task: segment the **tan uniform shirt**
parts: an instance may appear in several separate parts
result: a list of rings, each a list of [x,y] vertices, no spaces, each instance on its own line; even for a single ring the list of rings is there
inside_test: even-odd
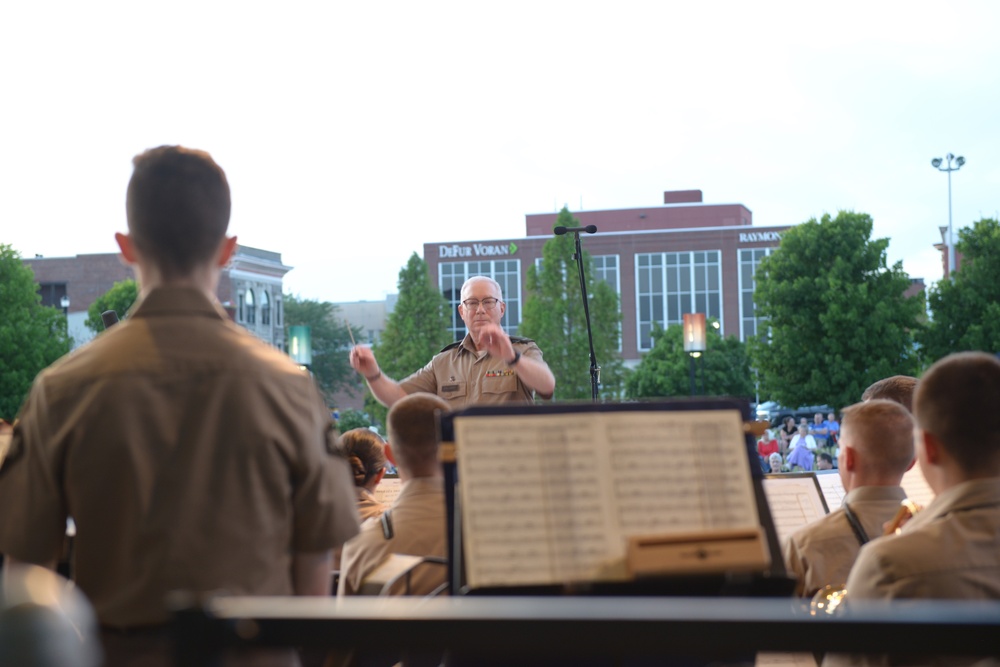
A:
[[[389,507],[377,499],[374,494],[363,487],[355,487],[357,496],[357,505],[360,519],[362,522],[370,518],[377,518]]]
[[[471,336],[467,334],[461,342],[450,345],[437,355],[423,368],[398,383],[406,393],[425,392],[436,394],[444,399],[455,409],[477,404],[495,404],[511,402],[533,402],[533,393],[518,377],[516,368],[475,349]],[[511,340],[515,351],[520,351],[522,356],[542,362],[542,351],[532,340],[512,336]]]
[[[962,483],[938,495],[933,502],[906,524],[899,535],[880,538],[863,547],[847,582],[850,600],[913,598],[978,599],[1000,599],[1000,477]]]
[[[797,579],[796,594],[802,596],[811,596],[826,585],[844,586],[861,546],[846,516],[845,509],[841,508],[791,534],[783,546],[783,555],[790,574]],[[883,535],[883,525],[894,517],[906,495],[901,487],[868,486],[854,489],[845,496],[844,500],[858,518],[869,540]]]
[[[42,564],[58,556],[68,515],[76,521],[74,577],[94,606],[102,626],[127,627],[167,622],[164,599],[169,590],[225,590],[236,594],[291,595],[293,553],[320,552],[337,547],[358,531],[356,500],[347,466],[335,447],[332,421],[311,379],[282,354],[227,320],[223,311],[196,289],[162,288],[150,292],[127,319],[39,375],[23,408],[10,453],[0,472],[0,551],[21,560]]]
[[[338,595],[356,595],[360,591],[362,582],[392,554],[445,557],[447,553],[446,512],[443,478],[417,478],[406,481],[390,510],[394,536],[390,540],[385,537],[380,519],[367,520],[362,526],[360,533],[344,545],[338,591]],[[417,567],[411,579],[411,595],[426,595],[447,579],[447,569],[439,565],[423,565]]]

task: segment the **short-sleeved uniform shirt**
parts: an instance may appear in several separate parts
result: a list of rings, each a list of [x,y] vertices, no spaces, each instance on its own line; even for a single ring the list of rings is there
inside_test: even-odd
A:
[[[221,308],[199,290],[163,287],[146,294],[128,319],[40,373],[21,412],[7,458],[0,469],[0,551],[23,561],[45,564],[59,555],[68,515],[75,519],[74,578],[94,606],[102,626],[129,627],[165,623],[169,618],[163,602],[169,590],[228,591],[237,594],[286,595],[293,593],[291,566],[294,553],[322,552],[337,547],[358,531],[355,492],[345,461],[333,444],[336,431],[312,379],[283,355],[228,320]]]
[[[789,571],[797,580],[796,595],[811,596],[818,590],[828,585],[839,586],[844,585],[860,549],[861,545],[844,511],[842,507],[793,533],[783,545],[784,558]],[[869,540],[883,535],[883,525],[894,517],[906,495],[902,488],[897,486],[865,486],[854,489],[845,495],[844,500],[859,521]]]
[[[477,351],[471,337],[468,333],[463,340],[447,346],[424,367],[398,383],[406,393],[425,392],[436,394],[448,402],[453,409],[476,404],[497,404],[511,402],[533,402],[533,393],[518,377],[515,367],[509,366],[505,361],[493,358],[483,351]],[[532,339],[511,336],[512,347],[523,356],[542,362],[542,352]]]

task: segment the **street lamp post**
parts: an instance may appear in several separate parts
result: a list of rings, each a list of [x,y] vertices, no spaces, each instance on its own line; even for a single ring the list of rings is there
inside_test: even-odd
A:
[[[70,305],[70,300],[68,296],[65,295],[60,298],[60,305],[62,308],[64,313],[64,317],[68,317],[68,308]]]
[[[695,395],[695,361],[706,349],[705,313],[685,313],[683,319],[684,351],[690,355],[690,377],[691,395]]]
[[[945,158],[947,164],[946,168],[941,166],[944,161],[941,157],[932,159],[932,166],[943,172],[947,172],[948,176],[948,237],[947,241],[948,247],[948,277],[950,278],[956,267],[955,247],[952,216],[951,172],[960,169],[965,163],[965,158],[962,156],[955,156],[951,153],[948,153]]]

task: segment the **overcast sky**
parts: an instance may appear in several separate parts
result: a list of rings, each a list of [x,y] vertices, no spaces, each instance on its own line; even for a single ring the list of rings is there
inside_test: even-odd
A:
[[[747,2],[296,2],[7,2],[0,11],[0,133],[0,239],[27,257],[116,251],[113,232],[125,229],[124,195],[133,155],[151,146],[176,143],[209,150],[227,172],[234,195],[231,231],[244,244],[279,252],[292,270],[285,289],[306,298],[334,301],[377,300],[395,291],[399,268],[426,243],[523,237],[526,213],[657,206],[665,189],[702,189],[707,203],[743,203],[758,226],[793,224],[843,209],[867,212],[875,219],[875,237],[890,237],[889,259],[930,283],[941,278],[938,226],[947,224],[947,177],[930,166],[931,159],[952,152],[968,161],[952,178],[956,229],[1000,210],[1000,3],[992,2]]]

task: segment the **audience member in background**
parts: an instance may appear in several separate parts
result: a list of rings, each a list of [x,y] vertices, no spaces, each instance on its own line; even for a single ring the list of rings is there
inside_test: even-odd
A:
[[[790,449],[790,445],[791,439],[797,434],[798,429],[792,416],[789,416],[784,419],[784,422],[778,433],[780,438],[781,454],[787,454]]]
[[[223,590],[236,595],[329,595],[332,550],[358,532],[357,510],[346,463],[336,446],[334,425],[312,378],[281,353],[232,322],[214,296],[221,273],[237,247],[235,238],[226,235],[231,205],[226,175],[206,152],[162,146],[137,156],[125,198],[128,233],[115,234],[124,259],[136,268],[141,295],[127,319],[38,374],[23,406],[0,475],[0,549],[9,559],[54,567],[64,540],[68,512],[76,522],[73,570],[77,586],[92,602],[100,624],[107,667],[173,665],[166,600],[169,591],[209,592]],[[291,651],[268,652],[276,665],[297,662]]]
[[[790,470],[794,472],[803,471],[812,471],[814,466],[814,461],[815,457],[814,453],[804,446],[800,446],[792,449],[787,458],[787,463]]]
[[[446,557],[446,511],[442,468],[438,459],[437,413],[450,410],[445,400],[432,394],[419,392],[402,397],[390,408],[387,419],[389,446],[397,465],[402,485],[399,496],[379,521],[366,521],[358,535],[344,545],[338,595],[353,595],[359,593],[366,578],[394,554]],[[437,565],[421,565],[413,572],[410,582],[410,594],[427,595],[447,580],[447,569]]]
[[[790,451],[800,447],[801,447],[811,452],[816,450],[817,446],[815,438],[809,433],[809,429],[807,425],[799,425],[797,434],[791,439],[790,446]]]
[[[830,470],[834,468],[833,459],[831,455],[825,452],[822,452],[816,458],[816,470]]]
[[[902,533],[875,541],[862,550],[848,580],[851,600],[921,598],[1000,599],[1000,409],[1000,360],[986,353],[967,352],[950,355],[934,364],[922,377],[914,395],[915,442],[920,469],[937,497],[902,528]]]
[[[388,507],[378,501],[374,494],[377,487],[385,475],[387,461],[384,441],[379,435],[367,428],[355,428],[345,432],[340,436],[339,445],[352,470],[358,501],[358,510],[361,521],[380,516]]]
[[[912,376],[896,375],[878,381],[869,386],[862,394],[861,401],[867,401],[873,399],[887,399],[899,403],[912,413],[913,409],[913,396],[919,381]]]
[[[783,472],[783,462],[782,457],[780,453],[775,452],[770,455],[768,460],[770,472],[774,473],[778,473]]]
[[[800,595],[811,596],[826,585],[840,586],[844,584],[861,547],[871,539],[882,535],[883,525],[894,517],[905,494],[899,483],[903,475],[913,462],[913,422],[908,412],[898,404],[884,400],[874,400],[845,408],[843,418],[839,471],[846,494],[841,508],[802,528],[790,536],[783,546],[786,565],[798,580],[796,592]]]
[[[814,416],[814,421],[809,430],[814,439],[817,448],[823,449],[827,447],[829,433],[827,425],[823,420],[823,415],[817,412]]]
[[[781,451],[780,450],[779,444],[773,433],[769,430],[757,441],[757,454],[766,461],[772,453]]]
[[[835,449],[839,441],[840,424],[837,422],[835,413],[831,412],[828,414],[824,425],[827,431],[828,445],[831,449]]]

